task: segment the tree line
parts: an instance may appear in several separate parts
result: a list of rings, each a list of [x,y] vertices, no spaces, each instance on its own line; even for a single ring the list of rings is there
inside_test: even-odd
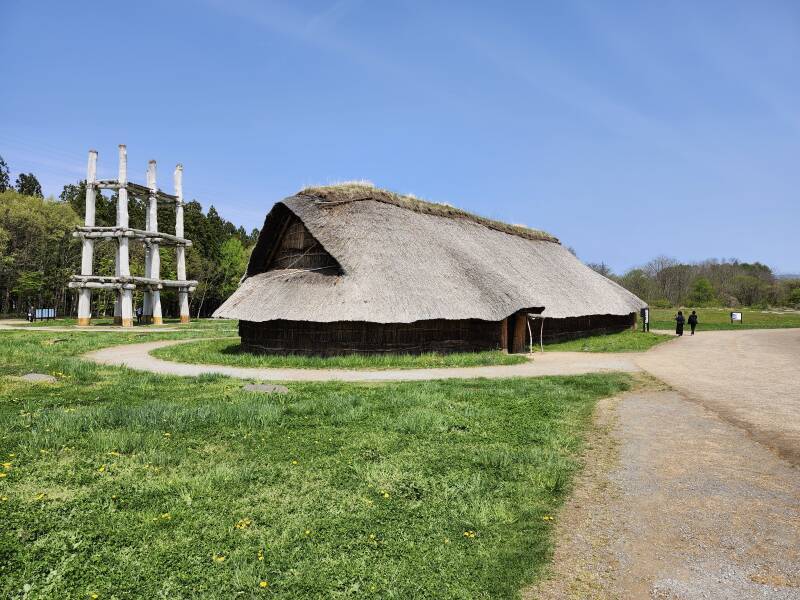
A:
[[[660,256],[640,267],[634,268],[622,275],[615,275],[605,263],[588,263],[594,270],[612,279],[654,307],[708,306],[747,307],[800,307],[800,278],[778,278],[770,267],[758,262],[753,263],[741,262],[736,259],[711,259],[692,264],[682,263],[672,258]]]
[[[77,296],[68,286],[71,275],[80,272],[81,242],[71,235],[84,220],[86,182],[65,185],[58,198],[44,198],[38,181],[32,173],[20,174],[12,188],[8,165],[0,158],[0,314],[22,314],[31,306],[57,309],[59,315],[76,314]],[[237,287],[259,233],[258,228],[248,232],[221,217],[212,204],[205,214],[199,202],[193,200],[184,206],[185,236],[193,242],[186,255],[187,278],[200,282],[190,298],[192,316],[209,316]],[[99,241],[95,244],[94,274],[114,276],[116,243]],[[96,225],[115,226],[117,193],[107,193],[96,196]],[[111,290],[97,290],[92,294],[93,314],[101,316],[113,315],[114,295]],[[129,201],[130,227],[145,229],[146,202],[132,197]],[[161,278],[177,279],[174,247],[161,247]],[[131,273],[144,276],[144,248],[142,244],[130,244]],[[174,232],[175,208],[160,206],[158,210],[159,231]],[[177,314],[177,292],[173,289],[163,289],[161,296],[165,316]],[[140,306],[142,292],[137,292],[134,302]]]

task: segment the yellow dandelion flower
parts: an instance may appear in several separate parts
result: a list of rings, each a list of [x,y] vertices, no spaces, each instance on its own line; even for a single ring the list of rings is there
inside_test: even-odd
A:
[[[296,460],[292,460],[292,464],[295,465],[299,464],[298,463],[298,461]]]
[[[244,529],[249,527],[252,523],[251,519],[246,518],[242,518],[244,519],[241,519],[236,523],[234,527],[237,529]]]
[[[267,581],[262,580],[259,584],[259,587],[263,589],[268,587],[268,585],[269,585]]]
[[[35,496],[35,500],[39,501],[43,500],[46,496],[46,494],[44,493],[40,493]]]
[[[221,563],[225,561],[226,557],[223,555],[215,554],[212,558],[214,562]]]
[[[17,455],[14,453],[9,453],[8,456],[11,458],[13,458]]]
[[[96,470],[100,473],[103,473],[105,471],[106,467],[106,465],[102,465]]]
[[[89,595],[92,600],[95,600],[100,597],[99,596],[97,593],[93,593]]]
[[[312,532],[308,529],[306,529],[304,533],[306,534],[304,535],[310,535],[311,533]]]
[[[262,550],[259,550],[258,553],[257,557],[259,561],[263,561],[264,559],[264,554]]]
[[[384,492],[383,495],[384,498],[387,499],[391,496],[390,495],[388,492]]]
[[[6,496],[0,496],[0,501],[4,502],[8,501],[8,497]]]
[[[164,432],[163,436],[166,437],[171,437],[171,433],[169,432]]]
[[[7,477],[7,473],[4,472],[0,472],[0,478],[4,478]]]
[[[164,513],[162,514],[161,515],[161,519],[164,520],[171,520],[171,514],[169,513]]]
[[[10,462],[6,462],[2,463],[2,465],[5,469],[9,469],[12,467],[12,463]]]

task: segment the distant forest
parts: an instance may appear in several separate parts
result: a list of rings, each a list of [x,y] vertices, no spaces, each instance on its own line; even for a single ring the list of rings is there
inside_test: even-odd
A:
[[[76,314],[76,294],[67,287],[70,277],[80,269],[80,244],[72,235],[75,227],[83,223],[85,182],[65,185],[58,198],[43,199],[40,183],[32,173],[19,173],[12,187],[8,167],[0,156],[0,314],[23,314],[29,306],[55,308],[60,316]],[[800,307],[800,278],[778,278],[768,266],[758,263],[745,263],[732,259],[686,264],[667,257],[659,257],[622,275],[615,274],[603,263],[589,263],[590,267],[617,282],[655,307],[702,306]],[[200,282],[191,297],[191,316],[209,316],[237,287],[259,233],[258,228],[248,232],[223,219],[212,205],[205,214],[197,200],[185,205],[185,235],[194,242],[187,254],[187,277]],[[109,242],[95,244],[95,273],[113,275],[115,244]],[[97,197],[96,220],[98,226],[115,225],[116,195]],[[109,290],[93,293],[93,315],[113,315],[114,295]],[[164,278],[176,279],[174,248],[161,248],[161,273]],[[130,227],[144,229],[146,207],[142,201],[130,200]],[[141,244],[131,244],[131,268],[134,275],[144,275],[144,252]],[[159,226],[162,231],[174,232],[174,209],[159,208]],[[161,299],[165,315],[177,314],[176,291],[163,290]]]
[[[56,308],[58,315],[75,315],[77,308],[77,294],[67,286],[71,276],[80,270],[81,244],[72,234],[76,226],[83,224],[85,204],[85,181],[65,185],[58,198],[43,198],[42,189],[34,173],[19,173],[12,187],[8,166],[0,156],[0,314],[23,314],[30,306]],[[212,205],[205,214],[200,203],[194,200],[186,203],[184,208],[185,236],[194,243],[187,251],[187,277],[200,283],[190,298],[192,316],[209,316],[237,287],[259,233],[257,228],[249,232],[222,218]],[[114,275],[116,243],[97,242],[94,255],[95,274]],[[116,224],[116,192],[112,195],[96,196],[96,224],[102,227]],[[114,296],[112,291],[99,290],[93,293],[93,315],[113,315]],[[176,279],[174,247],[165,247],[160,249],[162,278]],[[144,201],[131,199],[129,203],[130,227],[144,229],[146,207]],[[144,250],[142,244],[130,244],[131,274],[144,275]],[[159,230],[174,233],[174,207],[158,207]],[[164,314],[171,317],[177,314],[177,299],[175,290],[164,289],[161,295]],[[136,306],[141,304],[141,293],[137,291]]]
[[[714,306],[767,308],[772,307],[800,307],[800,278],[781,278],[776,276],[769,266],[759,263],[747,263],[732,259],[719,260],[711,259],[698,263],[686,264],[671,258],[662,256],[654,259],[643,266],[632,269],[622,275],[615,275],[605,263],[588,263],[589,267],[615,281],[647,302],[651,307],[703,307]]]

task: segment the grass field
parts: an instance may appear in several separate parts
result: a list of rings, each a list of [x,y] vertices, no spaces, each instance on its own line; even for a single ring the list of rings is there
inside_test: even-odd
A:
[[[486,381],[481,380],[368,385],[344,384],[291,384],[288,395],[269,396],[243,392],[242,382],[217,376],[182,379],[89,364],[76,356],[94,348],[138,340],[214,333],[125,334],[0,331],[0,597],[40,598],[120,598],[391,597],[510,598],[540,571],[550,555],[552,516],[568,490],[595,399],[629,388],[631,380],[622,374]],[[50,373],[59,378],[56,384],[26,384],[13,377],[31,371]]]
[[[793,328],[800,327],[800,311],[781,311],[741,309],[732,309],[743,313],[743,321],[739,323],[731,323],[730,318],[731,308],[697,308],[697,312],[699,320],[697,331],[701,332],[705,330],[720,330],[770,328]],[[651,309],[651,329],[657,329],[674,330],[675,326],[674,318],[678,309]],[[691,313],[692,307],[681,309],[686,317]]]
[[[552,351],[595,352],[643,352],[656,345],[672,339],[672,336],[647,332],[627,330],[619,333],[594,336],[550,344],[545,344],[545,352]]]
[[[163,359],[180,362],[191,363],[219,364],[243,367],[287,367],[291,368],[394,369],[453,367],[468,367],[486,365],[507,365],[527,362],[527,358],[522,355],[511,355],[497,351],[446,354],[428,353],[419,355],[401,354],[373,355],[351,355],[328,357],[263,355],[246,352],[241,350],[239,338],[208,340],[195,343],[167,347],[154,350],[151,354]]]
[[[229,332],[232,334],[237,334],[237,321],[233,320],[211,319],[193,319],[188,325],[180,325],[180,320],[177,318],[164,318],[163,325],[171,328],[176,327],[195,330],[194,329],[212,330],[223,333]],[[30,327],[48,327],[52,326],[63,327],[73,327],[77,325],[77,319],[70,317],[50,320],[38,321],[31,323],[22,323],[22,325]],[[91,322],[91,326],[100,327],[105,327],[114,326],[114,322],[113,317],[94,317]],[[147,325],[138,325],[134,323],[133,331],[150,331],[159,329],[159,326]]]

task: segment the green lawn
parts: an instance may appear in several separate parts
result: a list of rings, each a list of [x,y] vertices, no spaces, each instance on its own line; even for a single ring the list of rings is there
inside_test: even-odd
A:
[[[234,598],[394,597],[509,598],[541,571],[551,551],[553,515],[569,488],[595,399],[628,389],[632,380],[622,373],[565,377],[380,384],[291,384],[288,395],[259,395],[242,391],[242,382],[215,375],[189,379],[153,375],[83,362],[76,355],[94,348],[139,339],[147,334],[0,332],[0,520],[0,597],[53,598]],[[56,374],[56,384],[25,384],[12,377],[31,371]]]
[[[233,320],[211,319],[206,318],[202,319],[192,319],[190,323],[186,325],[180,325],[180,319],[176,318],[164,318],[163,322],[164,326],[174,327],[178,326],[188,329],[196,329],[213,330],[224,333],[230,333],[235,334],[237,331],[237,321]],[[25,324],[30,327],[44,327],[48,326],[69,327],[73,327],[77,325],[77,319],[72,317],[68,317],[49,320],[37,321]],[[113,317],[94,317],[91,322],[91,326],[107,327],[114,326],[114,321]],[[134,325],[133,330],[149,331],[159,329],[159,326],[147,325],[137,325],[134,318]]]
[[[800,311],[761,310],[718,308],[696,308],[699,320],[697,331],[710,330],[719,330],[769,328],[795,328],[800,327]],[[674,318],[678,309],[651,309],[651,329],[659,329],[674,330],[675,326]],[[731,309],[743,313],[743,321],[739,323],[731,323],[730,318]],[[692,307],[682,309],[685,317],[691,313]]]
[[[590,352],[643,352],[656,345],[672,339],[672,336],[638,331],[627,330],[619,333],[594,336],[550,344],[545,344],[545,352],[553,351]]]
[[[236,338],[211,340],[162,348],[152,351],[151,354],[160,358],[178,362],[216,364],[244,367],[286,367],[293,368],[396,369],[451,367],[468,367],[486,365],[508,365],[526,362],[527,358],[522,355],[511,355],[497,351],[446,354],[432,353],[417,355],[403,354],[369,355],[357,354],[329,357],[264,355],[247,352],[241,349],[240,340]]]

